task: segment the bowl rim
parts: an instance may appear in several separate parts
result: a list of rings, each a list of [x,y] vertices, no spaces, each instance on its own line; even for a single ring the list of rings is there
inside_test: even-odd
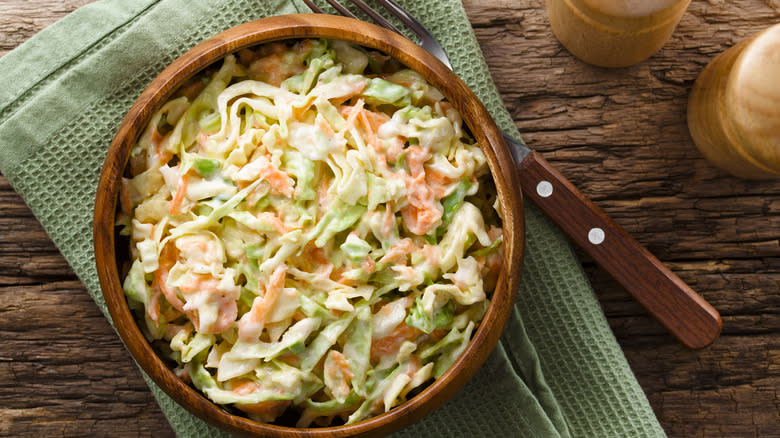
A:
[[[516,167],[500,131],[482,103],[457,76],[436,58],[405,37],[370,23],[340,16],[316,14],[291,14],[264,18],[230,28],[200,43],[179,57],[159,74],[140,95],[121,122],[106,155],[97,188],[93,225],[94,249],[100,286],[113,323],[128,350],[147,375],[171,398],[191,413],[209,423],[234,433],[281,437],[314,437],[375,436],[396,431],[421,419],[455,395],[473,376],[495,347],[512,310],[519,283],[524,252],[525,230],[522,196]],[[141,332],[129,308],[122,288],[115,248],[115,220],[119,185],[132,148],[151,117],[181,84],[205,68],[242,49],[270,42],[305,38],[324,38],[344,40],[384,52],[422,75],[442,92],[459,112],[486,155],[499,197],[504,231],[504,255],[501,272],[488,309],[464,352],[446,372],[414,397],[386,412],[351,425],[332,426],[319,428],[298,428],[262,423],[228,412],[177,377],[160,358]]]

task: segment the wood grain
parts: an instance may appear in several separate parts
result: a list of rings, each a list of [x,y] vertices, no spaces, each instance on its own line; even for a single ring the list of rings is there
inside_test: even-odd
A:
[[[0,57],[34,35],[45,27],[53,23],[77,8],[96,0],[61,0],[57,1],[45,0],[1,0],[0,5]]]
[[[0,419],[0,436],[173,436],[173,433],[128,353],[89,295],[19,196],[13,191],[4,177],[0,177],[0,320]]]
[[[557,43],[548,26],[543,0],[463,0],[499,90],[525,140],[617,222],[719,310],[723,317],[723,333],[713,345],[702,351],[688,351],[667,334],[615,281],[584,258],[585,266],[610,323],[659,420],[670,437],[780,437],[780,183],[752,182],[730,177],[709,165],[691,143],[685,120],[688,91],[708,61],[746,37],[780,20],[780,4],[777,0],[693,1],[668,43],[657,54],[633,68],[603,70],[578,61]],[[127,352],[20,198],[0,176],[0,340],[0,436],[174,436]],[[84,1],[0,0],[0,53],[4,53]]]

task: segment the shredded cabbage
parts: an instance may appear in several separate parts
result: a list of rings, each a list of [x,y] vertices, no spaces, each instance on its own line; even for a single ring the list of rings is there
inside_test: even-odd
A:
[[[464,350],[483,315],[500,267],[502,238],[495,191],[483,153],[461,125],[461,118],[440,92],[414,72],[386,62],[387,72],[374,52],[339,41],[305,40],[287,44],[274,43],[227,56],[220,68],[198,75],[153,116],[133,151],[128,177],[122,183],[123,208],[130,208],[123,220],[130,238],[131,265],[122,286],[149,340],[178,365],[177,371],[215,403],[232,405],[259,421],[272,422],[288,408],[298,412],[297,426],[353,423],[396,407],[431,380],[444,374]]]

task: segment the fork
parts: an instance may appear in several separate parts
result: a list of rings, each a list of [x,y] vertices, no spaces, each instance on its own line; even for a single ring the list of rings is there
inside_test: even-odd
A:
[[[717,311],[593,203],[540,155],[502,130],[503,136],[519,170],[521,184],[524,195],[533,201],[551,219],[586,253],[615,279],[653,316],[684,345],[693,349],[706,347],[716,339],[721,329],[721,318]],[[452,70],[451,63],[439,41],[416,19],[393,0],[373,0],[395,17],[420,39],[418,44]],[[400,34],[400,30],[362,0],[348,0],[379,25]],[[360,19],[337,0],[324,0],[340,14],[355,19]],[[315,13],[327,13],[310,0],[302,0]]]

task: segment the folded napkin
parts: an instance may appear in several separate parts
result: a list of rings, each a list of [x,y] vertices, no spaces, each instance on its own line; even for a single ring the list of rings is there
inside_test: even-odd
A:
[[[277,0],[104,0],[81,8],[0,59],[0,127],[0,169],[28,204],[104,313],[108,316],[98,283],[92,244],[91,224],[97,181],[105,153],[124,114],[147,84],[168,64],[198,42],[232,26],[269,15],[309,12],[302,3]],[[663,432],[613,336],[593,292],[566,239],[533,205],[526,205],[527,249],[518,300],[501,341],[481,370],[453,400],[397,436],[458,436],[617,437],[664,436]],[[405,1],[401,2],[440,38],[457,74],[475,91],[504,130],[518,134],[495,88],[462,6],[458,0]],[[222,433],[184,411],[147,378],[147,382],[178,436],[218,436]]]

